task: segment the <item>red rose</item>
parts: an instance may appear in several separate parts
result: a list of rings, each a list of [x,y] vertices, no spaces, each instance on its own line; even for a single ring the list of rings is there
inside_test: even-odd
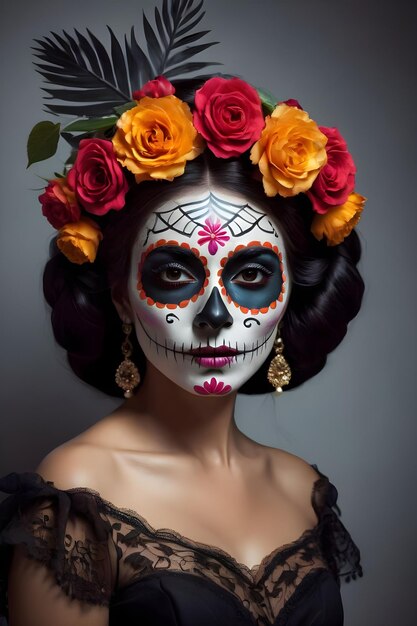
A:
[[[110,209],[119,210],[125,205],[125,195],[128,189],[128,183],[116,158],[111,141],[100,139],[85,139],[80,141],[78,153],[74,165],[67,176],[70,186],[74,189],[78,199],[87,212],[97,215],[105,215]]]
[[[286,104],[287,106],[291,106],[297,108],[301,110],[304,110],[301,106],[297,99],[289,99],[285,101],[283,101],[279,104]]]
[[[332,128],[320,127],[320,131],[328,137],[328,141],[326,145],[327,159],[327,163],[321,170],[307,194],[312,202],[313,208],[317,213],[323,214],[327,212],[330,207],[343,205],[354,188],[356,168],[345,141],[336,128]]]
[[[74,191],[69,187],[65,178],[58,178],[50,181],[43,194],[38,197],[42,205],[42,212],[49,222],[54,228],[59,229],[68,223],[78,221],[80,217],[81,211],[76,198]]]
[[[134,100],[140,100],[141,98],[146,96],[156,98],[162,97],[175,94],[175,87],[163,76],[159,76],[152,80],[147,82],[141,89],[134,92],[132,96]]]
[[[209,148],[218,157],[222,158],[237,157],[250,148],[259,138],[265,124],[260,97],[254,88],[242,80],[237,78],[227,79],[219,77],[215,77],[208,80],[195,94],[195,110],[193,118],[194,126],[206,140]]]

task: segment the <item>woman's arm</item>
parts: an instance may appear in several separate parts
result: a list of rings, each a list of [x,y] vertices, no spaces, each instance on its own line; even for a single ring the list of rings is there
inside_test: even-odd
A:
[[[9,615],[9,626],[108,626],[108,618],[109,610],[107,606],[94,605],[69,598],[68,596],[55,581],[51,572],[44,566],[25,556],[24,549],[20,544],[14,548],[12,561],[9,576],[8,593]]]
[[[102,604],[88,602],[81,599],[71,598],[58,583],[51,568],[27,556],[24,545],[18,543],[13,549],[13,554],[9,572],[8,585],[9,626],[108,626],[109,607]],[[85,450],[78,446],[66,445],[55,449],[42,461],[37,470],[45,480],[52,480],[60,489],[82,486],[78,481],[84,478],[83,474],[88,472],[85,461]],[[65,529],[77,537],[85,529],[77,526],[77,531],[73,527]]]

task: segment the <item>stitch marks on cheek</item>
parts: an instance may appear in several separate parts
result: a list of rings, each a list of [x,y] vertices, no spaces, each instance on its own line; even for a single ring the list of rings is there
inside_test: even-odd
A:
[[[229,368],[238,363],[239,358],[243,363],[248,357],[251,361],[256,357],[262,354],[264,350],[268,349],[268,345],[271,338],[275,333],[275,325],[269,329],[268,333],[261,338],[253,339],[251,343],[247,344],[245,342],[239,346],[237,341],[233,347],[230,342],[225,341],[217,346],[203,345],[200,339],[195,343],[192,342],[186,346],[184,340],[177,341],[171,338],[167,338],[163,333],[160,340],[153,330],[147,329],[141,315],[135,310],[136,318],[144,334],[150,345],[154,346],[157,354],[162,353],[167,357],[171,354],[177,363],[177,358],[182,357],[182,363],[186,358],[190,360],[191,364],[196,364],[199,368],[204,366],[206,359],[210,361],[209,368],[229,366]],[[210,381],[212,387],[215,384]]]
[[[168,240],[162,239],[154,243],[149,245],[147,249],[142,253],[140,262],[138,267],[137,278],[137,288],[140,299],[150,306],[155,306],[159,309],[167,309],[174,310],[178,308],[186,308],[190,302],[195,302],[199,296],[203,295],[207,286],[209,281],[210,271],[207,266],[207,258],[201,255],[198,249],[190,246],[189,244],[184,242],[180,243],[174,240]],[[152,251],[163,246],[173,246],[191,251],[200,261],[204,267],[205,277],[204,283],[198,293],[194,294],[191,298],[183,300],[178,303],[163,303],[156,300],[147,295],[143,286],[142,279],[142,270],[147,257]],[[166,321],[172,324],[172,318],[171,321]]]
[[[197,385],[194,386],[194,390],[201,395],[223,395],[229,393],[232,389],[230,385],[223,382],[219,381],[213,376],[210,381],[204,381],[203,386]]]
[[[233,302],[236,308],[239,308],[242,313],[246,314],[250,312],[252,315],[265,314],[271,310],[276,308],[278,302],[282,302],[286,288],[285,284],[287,279],[284,270],[283,259],[282,254],[277,247],[269,242],[252,241],[245,245],[239,245],[233,250],[229,252],[227,256],[222,258],[220,262],[221,268],[218,272],[219,280],[218,280],[221,290],[222,295],[226,297],[229,304]],[[259,308],[249,308],[241,305],[234,301],[228,293],[222,279],[222,275],[223,269],[228,261],[238,252],[249,247],[261,247],[269,249],[275,253],[279,259],[280,271],[281,271],[282,285],[278,298],[270,302],[268,306]]]

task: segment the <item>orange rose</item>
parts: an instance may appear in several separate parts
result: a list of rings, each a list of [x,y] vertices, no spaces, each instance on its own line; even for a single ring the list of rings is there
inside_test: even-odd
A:
[[[316,214],[313,220],[311,230],[316,239],[321,240],[325,236],[327,240],[327,245],[333,246],[340,243],[347,237],[358,222],[366,200],[366,198],[355,192],[349,195],[348,199],[342,206],[332,207],[324,214]]]
[[[276,107],[271,116],[266,117],[266,124],[259,140],[253,146],[250,155],[252,163],[259,164],[259,168],[263,176],[263,184],[266,195],[271,197],[279,194],[284,197],[293,196],[306,191],[311,187],[320,170],[327,163],[327,154],[325,148],[328,139],[320,130],[317,124],[309,118],[308,113],[300,109],[282,103]]]
[[[73,263],[82,264],[88,261],[93,263],[96,257],[99,242],[104,238],[100,229],[94,221],[86,217],[82,217],[79,221],[67,224],[59,230],[57,238],[57,245],[60,251]]]
[[[117,130],[112,140],[115,152],[120,163],[134,174],[138,183],[144,180],[159,179],[170,180],[184,173],[186,161],[196,158],[203,151],[203,141],[192,124],[192,114],[188,105],[173,95],[158,98],[143,97],[136,106],[123,113],[117,123]]]

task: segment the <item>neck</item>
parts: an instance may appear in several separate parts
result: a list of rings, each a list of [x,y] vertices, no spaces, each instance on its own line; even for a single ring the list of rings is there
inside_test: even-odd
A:
[[[229,466],[234,456],[239,452],[239,448],[247,438],[237,427],[234,417],[234,410],[237,392],[223,396],[203,397],[194,395],[177,386],[148,362],[145,380],[136,395],[127,401],[124,408],[129,412],[139,426],[141,433],[146,433],[146,441],[163,453],[178,454],[193,457],[205,465],[216,466]]]

